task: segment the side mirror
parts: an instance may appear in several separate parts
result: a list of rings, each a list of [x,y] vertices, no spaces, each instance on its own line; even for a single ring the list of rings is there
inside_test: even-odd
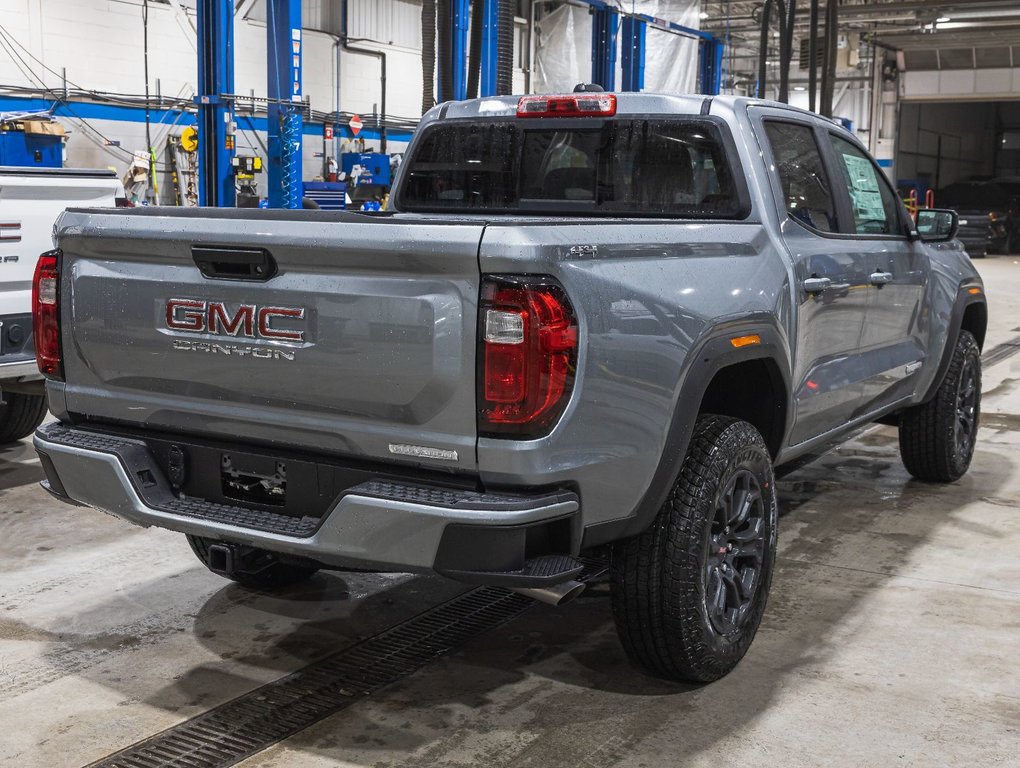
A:
[[[916,215],[916,229],[919,239],[924,242],[945,242],[955,238],[959,228],[959,219],[956,211],[948,209],[920,209]]]

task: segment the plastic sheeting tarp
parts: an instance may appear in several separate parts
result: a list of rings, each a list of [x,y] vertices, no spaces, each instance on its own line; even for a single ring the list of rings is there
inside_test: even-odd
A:
[[[568,92],[578,83],[591,81],[592,22],[589,8],[564,5],[536,21],[537,33],[533,91],[538,92]],[[645,78],[644,91],[692,93],[697,89],[698,55],[698,41],[648,26],[646,34]],[[617,0],[616,4],[622,12],[648,15],[692,28],[699,28],[700,0]],[[618,38],[616,84],[621,83],[619,43]]]

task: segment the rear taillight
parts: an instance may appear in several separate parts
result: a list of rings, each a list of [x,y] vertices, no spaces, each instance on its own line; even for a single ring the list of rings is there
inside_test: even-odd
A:
[[[478,428],[481,435],[531,439],[547,434],[565,409],[572,390],[577,358],[578,335],[576,317],[563,288],[550,277],[490,276],[483,280],[480,300],[479,411]]]
[[[33,283],[33,328],[35,352],[39,370],[49,378],[62,379],[62,369],[60,335],[59,278],[60,250],[44,253],[37,262]]]
[[[587,116],[610,117],[616,114],[617,103],[616,94],[600,92],[590,92],[560,95],[546,95],[524,96],[519,99],[516,114],[520,118],[543,117],[580,117]]]

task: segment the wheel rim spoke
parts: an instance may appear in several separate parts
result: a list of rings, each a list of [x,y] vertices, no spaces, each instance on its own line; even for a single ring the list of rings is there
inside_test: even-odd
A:
[[[705,572],[705,605],[712,626],[720,634],[729,634],[738,630],[751,612],[755,600],[764,558],[766,529],[765,518],[765,500],[757,479],[750,470],[742,469],[734,473],[720,492],[708,539],[708,553]]]
[[[960,383],[957,391],[954,430],[955,443],[958,454],[964,457],[968,457],[975,443],[980,397],[977,382],[977,374],[974,361],[968,359],[960,375]]]

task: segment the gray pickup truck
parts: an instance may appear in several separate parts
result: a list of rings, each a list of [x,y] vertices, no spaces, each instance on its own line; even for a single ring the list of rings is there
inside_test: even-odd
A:
[[[742,98],[584,93],[448,103],[427,113],[408,151],[387,213],[377,215],[275,210],[70,210],[57,222],[57,249],[41,258],[35,279],[37,350],[55,423],[39,428],[35,441],[52,495],[140,524],[183,532],[209,569],[257,589],[292,583],[323,569],[437,573],[466,583],[505,586],[557,603],[578,592],[583,553],[609,547],[613,611],[623,645],[636,664],[662,677],[708,682],[731,671],[749,647],[764,611],[776,554],[777,508],[774,468],[792,468],[871,421],[898,425],[904,465],[922,481],[953,482],[970,466],[979,416],[980,357],[987,317],[982,282],[954,237],[954,213],[928,210],[912,223],[880,169],[853,136],[827,120],[786,106]]]

